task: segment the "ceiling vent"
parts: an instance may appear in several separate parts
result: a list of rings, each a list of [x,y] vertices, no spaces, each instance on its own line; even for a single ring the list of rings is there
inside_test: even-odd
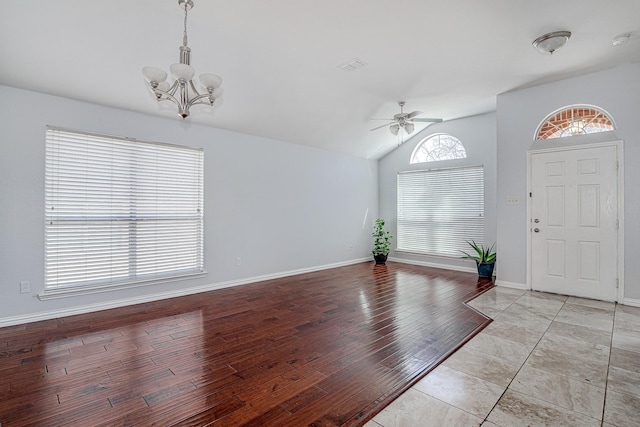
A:
[[[356,58],[353,59],[347,62],[337,66],[337,68],[338,68],[344,71],[353,71],[364,67],[368,65],[363,61]]]

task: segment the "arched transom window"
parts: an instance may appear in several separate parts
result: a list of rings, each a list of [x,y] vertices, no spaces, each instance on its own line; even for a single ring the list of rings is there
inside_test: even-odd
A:
[[[410,163],[420,163],[445,160],[460,159],[466,158],[466,151],[461,141],[453,136],[448,134],[436,134],[426,138],[416,146],[411,157]]]
[[[596,107],[588,106],[573,106],[553,113],[546,118],[539,127],[536,136],[536,140],[543,140],[585,134],[614,130],[613,120],[602,110]]]

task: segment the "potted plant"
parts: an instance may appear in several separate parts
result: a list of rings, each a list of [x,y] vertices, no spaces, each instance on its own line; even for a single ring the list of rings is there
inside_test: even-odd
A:
[[[477,244],[474,240],[466,242],[471,246],[476,253],[472,255],[464,251],[460,251],[466,255],[461,258],[468,259],[472,259],[476,261],[477,268],[479,277],[484,278],[492,278],[496,259],[496,253],[494,250],[495,243],[488,248],[486,248],[481,244]]]
[[[376,264],[385,264],[390,250],[390,241],[392,237],[389,231],[385,230],[385,222],[382,218],[378,218],[375,222],[372,237],[374,237],[374,247],[372,251]]]

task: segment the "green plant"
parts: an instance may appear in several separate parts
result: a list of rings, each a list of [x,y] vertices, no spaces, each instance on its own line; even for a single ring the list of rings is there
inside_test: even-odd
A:
[[[484,263],[496,263],[496,253],[494,250],[495,243],[490,246],[489,248],[485,248],[482,244],[477,244],[474,240],[466,242],[474,249],[475,253],[476,254],[472,255],[464,251],[460,251],[466,255],[461,258],[467,259],[471,259],[475,260],[477,264]]]
[[[372,237],[374,237],[374,247],[372,251],[373,255],[387,255],[390,251],[390,241],[393,236],[384,228],[385,222],[382,218],[378,218],[375,222]]]

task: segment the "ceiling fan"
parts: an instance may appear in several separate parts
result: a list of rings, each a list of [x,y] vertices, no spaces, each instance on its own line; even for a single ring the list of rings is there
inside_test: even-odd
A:
[[[437,123],[442,121],[442,119],[432,118],[417,118],[415,117],[423,113],[419,111],[414,111],[410,113],[404,113],[403,108],[405,104],[405,101],[399,101],[398,104],[401,110],[400,113],[394,115],[394,117],[390,119],[372,119],[375,120],[384,120],[390,122],[372,129],[370,130],[373,131],[384,127],[389,126],[389,129],[393,135],[397,135],[401,127],[407,134],[411,134],[414,130],[414,123],[419,122]]]

